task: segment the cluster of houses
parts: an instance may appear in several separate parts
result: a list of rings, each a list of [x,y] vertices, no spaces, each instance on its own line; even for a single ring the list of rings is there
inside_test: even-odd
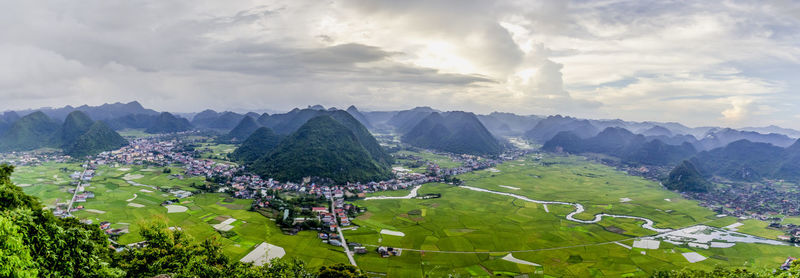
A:
[[[128,233],[130,229],[126,228],[111,228],[111,223],[107,221],[104,221],[99,224],[100,229],[104,231],[107,235],[117,236]]]
[[[382,246],[378,247],[376,251],[381,257],[386,258],[393,256],[400,256],[402,252],[402,250],[403,249],[390,247],[389,247]]]
[[[56,208],[52,211],[55,216],[60,217],[70,217],[72,212],[74,212],[85,209],[83,205],[75,205],[75,203],[85,203],[89,199],[95,198],[94,192],[90,191],[85,191],[84,188],[90,185],[89,182],[93,178],[95,173],[93,165],[87,164],[82,165],[86,169],[82,172],[75,172],[70,175],[70,179],[74,180],[70,183],[76,187],[68,189],[67,192],[74,195],[68,203],[60,203],[56,204]]]
[[[168,140],[164,140],[159,137],[150,137],[130,140],[130,144],[114,151],[104,152],[95,156],[91,161],[100,165],[116,163],[130,165],[148,165],[165,166],[175,161],[186,160],[187,154],[172,151],[180,142],[174,139]]]
[[[45,162],[54,162],[61,163],[66,162],[70,160],[70,156],[63,155],[62,153],[56,152],[10,152],[8,153],[0,153],[0,158],[3,162],[11,165],[20,166],[33,166],[40,165]]]

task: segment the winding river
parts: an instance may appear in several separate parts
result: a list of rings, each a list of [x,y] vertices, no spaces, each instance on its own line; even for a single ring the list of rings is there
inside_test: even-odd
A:
[[[607,213],[596,214],[592,220],[583,220],[574,218],[574,216],[585,211],[583,205],[578,203],[572,203],[556,201],[546,201],[531,199],[527,197],[511,193],[501,192],[480,188],[469,186],[458,186],[461,188],[477,191],[512,197],[525,201],[541,204],[552,204],[569,205],[575,207],[575,210],[567,215],[565,219],[576,222],[587,224],[592,224],[601,221],[603,217],[621,218],[634,219],[644,221],[645,223],[641,225],[643,228],[654,231],[658,233],[663,233],[672,231],[672,229],[662,229],[654,227],[654,221],[647,218],[625,215],[605,214]]]
[[[488,193],[512,197],[525,201],[545,205],[550,204],[569,205],[575,207],[575,210],[567,215],[565,219],[579,223],[590,224],[597,223],[601,221],[603,217],[619,218],[634,219],[646,222],[640,226],[644,228],[659,233],[664,233],[672,231],[672,229],[662,229],[654,227],[655,222],[647,218],[625,215],[605,214],[607,213],[596,214],[592,220],[583,220],[574,218],[575,215],[582,213],[585,211],[583,204],[555,201],[546,201],[531,199],[527,197],[511,193],[500,192],[476,187],[461,185],[459,188]],[[414,198],[418,195],[417,192],[422,185],[418,185],[411,189],[409,194],[405,196],[378,196],[365,198],[365,200],[375,200],[408,199]]]

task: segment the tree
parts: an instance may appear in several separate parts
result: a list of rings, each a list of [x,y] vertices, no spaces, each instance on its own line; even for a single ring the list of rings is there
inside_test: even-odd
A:
[[[10,182],[10,176],[14,167],[7,165],[0,165],[0,216],[4,221],[3,236],[7,237],[8,241],[4,240],[3,252],[0,261],[7,262],[15,262],[21,267],[35,265],[38,276],[43,277],[119,277],[124,274],[117,269],[110,268],[108,264],[112,250],[108,248],[108,241],[106,235],[95,226],[84,224],[73,218],[60,219],[55,217],[50,211],[44,210],[37,199],[25,194],[21,189]],[[14,272],[11,277],[22,277],[27,274],[18,274]],[[21,237],[21,243],[15,240]],[[24,254],[27,249],[29,257]],[[4,264],[0,269],[6,268]],[[20,273],[33,273],[29,271]]]
[[[19,227],[3,216],[0,216],[0,277],[37,277],[38,273],[38,267],[31,256],[29,248],[23,243],[22,235],[19,231]]]
[[[366,278],[367,276],[362,274],[360,270],[354,266],[342,264],[342,263],[330,266],[325,266],[321,267],[317,277],[322,278]]]

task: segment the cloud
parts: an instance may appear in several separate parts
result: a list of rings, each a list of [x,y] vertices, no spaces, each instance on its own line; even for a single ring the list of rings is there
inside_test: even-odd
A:
[[[3,2],[0,6],[0,33],[0,86],[0,110],[137,100],[158,110],[193,111],[205,109],[283,109],[315,103],[344,107],[350,104],[373,109],[398,109],[421,105],[480,112],[507,111],[528,114],[563,114],[592,117],[679,121],[694,125],[798,125],[781,115],[793,115],[800,107],[795,74],[800,68],[799,4],[793,1],[725,1],[721,2],[637,1],[539,1],[425,0],[261,1],[240,0],[222,1],[199,0],[114,2],[91,0],[75,2],[47,1]]]
[[[736,123],[744,119],[748,116],[752,114],[753,104],[753,100],[745,98],[731,98],[730,102],[731,108],[721,111],[724,121]]]

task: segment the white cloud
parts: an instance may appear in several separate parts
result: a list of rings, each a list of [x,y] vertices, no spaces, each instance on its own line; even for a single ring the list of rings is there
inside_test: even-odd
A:
[[[137,100],[152,108],[176,111],[190,111],[206,109],[281,109],[315,103],[345,107],[350,104],[377,109],[395,109],[423,105],[480,112],[501,111],[540,114],[567,114],[588,117],[619,117],[635,120],[671,120],[697,125],[744,125],[781,124],[799,127],[781,115],[793,114],[800,106],[795,74],[800,68],[800,5],[793,1],[761,2],[756,1],[714,2],[634,1],[370,1],[354,0],[332,1],[140,1],[114,2],[91,0],[75,2],[47,1],[2,2],[0,10],[0,44],[0,83],[1,109]]]

